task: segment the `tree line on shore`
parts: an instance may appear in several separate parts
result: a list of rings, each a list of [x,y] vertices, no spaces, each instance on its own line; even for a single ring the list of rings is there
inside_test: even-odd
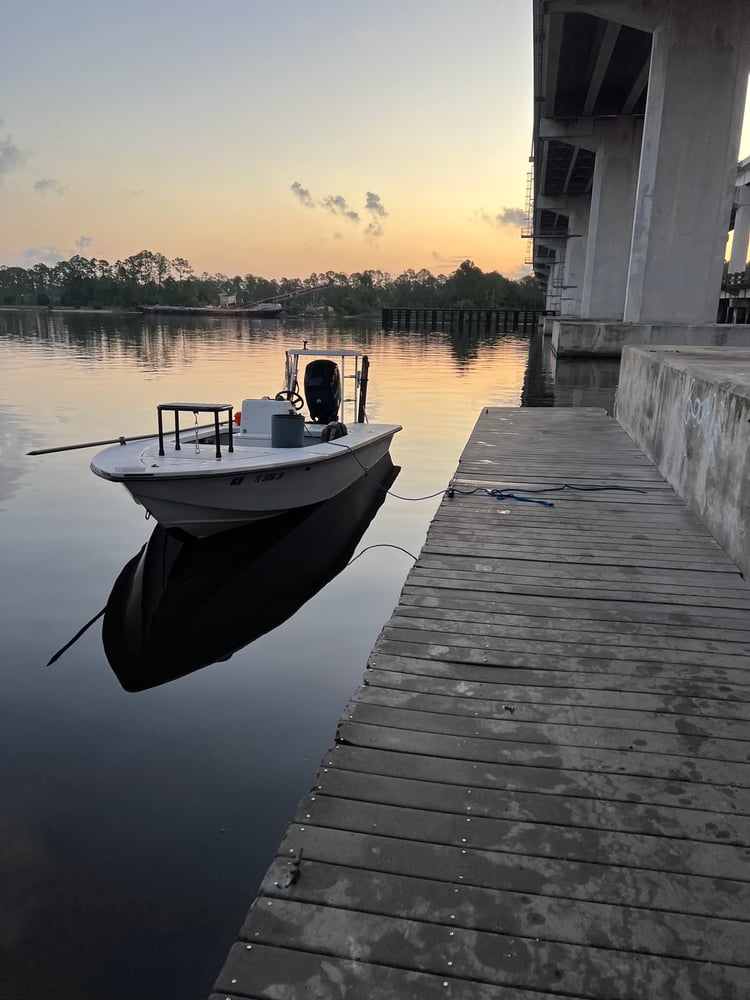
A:
[[[494,271],[486,273],[467,259],[451,275],[433,275],[428,269],[409,269],[394,277],[378,269],[348,274],[330,271],[305,278],[268,279],[252,275],[196,274],[188,261],[180,256],[171,260],[162,254],[145,250],[115,263],[77,255],[50,265],[40,262],[29,268],[0,266],[0,303],[6,306],[24,306],[133,309],[150,305],[197,307],[220,305],[220,296],[234,296],[238,304],[283,298],[285,307],[291,311],[322,307],[344,315],[377,314],[383,307],[404,308],[543,308],[543,296],[532,275],[513,281]]]

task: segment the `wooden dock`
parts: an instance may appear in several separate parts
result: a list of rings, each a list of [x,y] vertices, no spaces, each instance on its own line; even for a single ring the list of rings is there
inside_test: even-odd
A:
[[[722,550],[614,421],[599,410],[493,409],[483,411],[460,462],[454,498],[442,501],[420,556],[368,662],[366,677],[339,722],[336,740],[283,840],[220,976],[212,1000],[451,998],[455,1000],[748,1000],[750,981],[750,589]],[[561,484],[623,486],[647,491],[562,491],[540,495],[554,507],[466,492],[476,487],[542,488]]]

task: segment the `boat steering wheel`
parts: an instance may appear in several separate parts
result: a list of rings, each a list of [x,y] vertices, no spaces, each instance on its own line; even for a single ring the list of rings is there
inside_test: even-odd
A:
[[[287,390],[283,390],[276,394],[275,399],[279,401],[289,401],[295,410],[300,410],[304,405],[304,399],[299,393]]]

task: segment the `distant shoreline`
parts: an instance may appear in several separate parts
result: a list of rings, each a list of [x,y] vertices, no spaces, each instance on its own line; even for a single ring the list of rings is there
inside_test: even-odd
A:
[[[0,305],[0,311],[19,311],[51,313],[78,314],[111,314],[134,315],[139,314],[140,310],[138,309],[110,308],[74,307],[26,305]]]
[[[25,305],[0,305],[0,312],[29,312],[50,314],[81,315],[164,316],[194,315],[213,316],[230,318],[243,317],[250,319],[276,319],[282,317],[268,316],[243,310],[223,309],[216,308],[203,310],[203,307],[169,307],[162,312],[138,307],[128,309],[108,307],[104,308]],[[297,312],[287,311],[284,318],[289,319],[309,318],[324,319],[379,319],[380,312],[349,314],[330,314],[304,310]]]

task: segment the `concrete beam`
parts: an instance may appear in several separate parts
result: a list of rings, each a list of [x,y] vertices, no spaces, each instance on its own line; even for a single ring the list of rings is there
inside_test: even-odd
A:
[[[545,12],[550,14],[573,13],[585,13],[644,31],[654,31],[658,22],[665,0],[545,0],[544,6]]]
[[[553,212],[560,215],[566,215],[568,210],[569,204],[573,199],[569,196],[561,195],[549,196],[551,195],[539,195],[535,203],[535,207],[540,210]]]
[[[608,67],[622,26],[610,21],[602,23],[595,48],[595,60],[583,109],[583,116],[587,117],[592,115],[603,80]]]
[[[543,51],[544,55],[544,61],[542,66],[541,79],[542,93],[534,96],[541,103],[542,115],[550,117],[554,114],[554,96],[556,92],[561,47],[563,18],[555,15],[550,15],[543,18],[545,42]]]
[[[578,152],[580,147],[573,145],[573,151],[562,188],[563,194],[567,195],[568,194],[571,178],[575,169],[576,161],[578,156]]]
[[[623,114],[631,114],[634,108],[643,94],[646,90],[648,85],[650,62],[650,55],[642,64],[638,75],[623,106]]]
[[[541,183],[546,176],[549,150],[549,144],[546,142],[541,142],[541,155],[539,164],[535,164],[535,195],[539,195]]]
[[[559,120],[545,117],[540,120],[539,127],[539,138],[543,140],[556,140],[589,149],[595,151],[594,138],[594,119],[573,119]]]

